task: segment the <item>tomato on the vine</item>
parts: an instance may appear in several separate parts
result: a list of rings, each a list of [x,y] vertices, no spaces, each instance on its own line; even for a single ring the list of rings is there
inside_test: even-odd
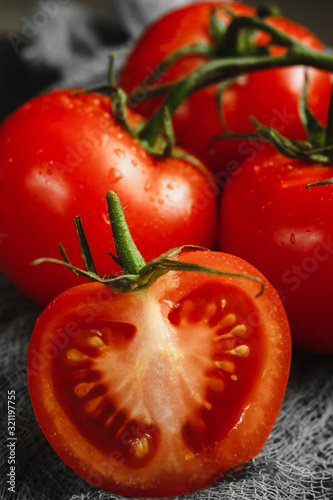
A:
[[[62,459],[84,479],[117,494],[136,497],[161,497],[178,495],[206,487],[227,470],[249,460],[260,452],[276,420],[287,383],[290,360],[290,336],[288,323],[280,300],[274,289],[258,271],[246,262],[233,256],[211,251],[186,251],[175,257],[174,261],[210,267],[220,271],[254,276],[265,283],[264,293],[258,297],[259,283],[243,277],[219,276],[193,271],[173,270],[159,278],[148,288],[128,293],[113,293],[107,285],[98,283],[80,285],[64,292],[46,308],[36,323],[29,348],[28,361],[28,379],[33,406],[41,428],[52,446]]]
[[[181,48],[196,43],[213,43],[209,27],[209,20],[212,9],[221,6],[227,7],[237,16],[245,15],[252,16],[256,14],[256,10],[248,5],[237,2],[205,2],[193,4],[168,13],[149,27],[145,31],[130,54],[122,70],[120,84],[128,92],[134,93],[131,102],[133,107],[148,116],[155,110],[158,102],[157,98],[145,100],[145,81],[153,75],[155,79],[154,84],[159,85],[180,79],[207,61],[204,56],[194,55],[183,57],[161,74],[154,74],[153,68],[164,59]],[[229,130],[242,133],[254,130],[249,118],[253,114],[261,122],[277,128],[289,137],[304,138],[304,130],[298,116],[298,104],[304,83],[305,66],[293,66],[288,68],[270,69],[255,72],[240,77],[225,89],[219,103]],[[240,162],[261,148],[260,142],[251,145],[246,141],[227,140],[215,144],[212,149],[211,141],[224,130],[219,117],[216,104],[217,86],[211,85],[194,93],[180,105],[173,118],[177,138],[182,145],[199,157],[217,174],[226,171],[231,174]],[[325,121],[331,88],[330,76],[328,72],[308,68],[309,81],[310,107],[321,120]],[[324,50],[323,44],[308,30],[280,16],[268,16],[266,22],[308,47],[320,51]],[[258,46],[268,44],[270,37],[266,34],[260,33],[254,43]],[[230,22],[230,16],[221,10],[217,10],[217,15],[225,22]],[[271,55],[281,55],[281,47],[273,46],[270,50]]]
[[[206,197],[206,202],[202,204],[202,192],[210,194],[210,182],[200,170],[189,161],[174,157],[162,159],[149,155],[136,140],[119,125],[113,116],[109,97],[98,94],[72,90],[57,90],[38,97],[25,104],[5,120],[0,129],[0,232],[5,235],[0,244],[0,268],[10,281],[31,299],[43,305],[69,287],[79,283],[83,280],[66,270],[47,265],[47,269],[33,268],[30,264],[35,258],[58,256],[57,244],[63,243],[65,250],[73,255],[73,262],[80,266],[80,251],[73,232],[73,218],[79,214],[84,217],[88,236],[92,242],[100,242],[99,234],[110,233],[109,241],[92,244],[99,274],[114,273],[120,269],[107,253],[114,249],[105,203],[105,192],[111,188],[117,192],[126,211],[127,219],[139,248],[145,257],[149,259],[169,249],[189,242],[209,248],[214,245],[216,236],[216,203],[213,195]],[[129,111],[131,120],[137,124],[142,118]]]
[[[325,353],[333,353],[333,314],[331,304],[331,285],[333,278],[333,224],[331,214],[333,198],[331,185],[306,189],[306,185],[332,177],[331,167],[305,161],[289,159],[271,148],[266,149],[244,165],[240,165],[237,175],[231,178],[222,195],[219,235],[219,244],[222,251],[234,253],[260,268],[280,294],[290,323],[292,337],[295,347]]]

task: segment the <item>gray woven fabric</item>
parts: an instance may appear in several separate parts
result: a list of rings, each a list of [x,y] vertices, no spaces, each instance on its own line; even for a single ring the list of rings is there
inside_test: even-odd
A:
[[[299,352],[294,352],[289,383],[283,405],[275,426],[262,452],[249,464],[216,482],[213,487],[185,496],[189,500],[333,500],[333,358]],[[46,440],[38,426],[30,403],[26,374],[26,357],[29,340],[36,319],[41,309],[22,296],[4,279],[0,277],[0,384],[2,397],[1,412],[0,500],[109,500],[119,498],[83,481],[60,460]],[[66,5],[18,54],[18,68],[30,75],[50,75],[45,80],[44,88],[82,84],[103,83],[105,79],[105,59],[110,49],[126,42],[126,32],[135,35],[138,30],[138,19],[141,25],[173,4],[185,3],[181,0],[173,2],[161,0],[151,2],[130,0],[126,2],[117,0],[114,22],[106,28],[105,23],[94,18],[90,12],[83,10],[73,3]],[[8,440],[7,393],[14,390],[16,396],[15,493],[8,491],[9,455]],[[32,96],[41,90],[34,85],[31,77],[29,91]],[[119,22],[126,22],[124,29],[120,29]]]
[[[114,0],[109,0],[112,9],[120,23],[124,25],[133,38],[137,38],[142,32],[142,27],[151,23],[166,12],[180,7],[189,2],[182,0],[169,0],[165,1],[157,0],[128,0],[124,1]],[[201,0],[193,0],[192,3],[197,2]]]

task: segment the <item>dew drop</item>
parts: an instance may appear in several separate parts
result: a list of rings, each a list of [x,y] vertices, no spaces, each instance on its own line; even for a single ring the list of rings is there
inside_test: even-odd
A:
[[[138,161],[134,159],[132,159],[132,162],[131,162],[134,167],[136,167],[138,165]]]
[[[103,212],[102,211],[102,216],[103,220],[106,224],[111,225],[109,217],[107,213]]]
[[[121,159],[124,159],[126,157],[126,153],[121,149],[115,149],[114,152],[117,157]]]
[[[145,191],[149,191],[151,188],[152,187],[150,182],[149,181],[147,182],[146,183],[144,187]]]
[[[118,180],[122,179],[123,175],[119,170],[115,168],[111,168],[108,173],[108,177],[107,175],[108,181],[109,181],[114,183],[120,181]]]
[[[295,244],[296,240],[295,234],[293,232],[290,237],[290,240],[291,244]]]

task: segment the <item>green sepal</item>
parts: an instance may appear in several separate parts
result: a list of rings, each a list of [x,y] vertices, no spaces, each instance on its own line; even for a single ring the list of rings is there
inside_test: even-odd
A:
[[[109,86],[111,102],[112,112],[113,115],[121,127],[126,131],[133,137],[137,136],[136,128],[131,125],[128,119],[127,114],[127,103],[128,97],[127,93],[120,88],[116,87]]]
[[[163,107],[163,117],[162,115],[163,123],[163,127],[162,134],[158,135],[154,141],[145,138],[145,136],[141,137],[141,131],[143,131],[146,123],[142,121],[142,123],[138,129],[137,140],[142,146],[150,155],[155,156],[159,158],[166,158],[172,155],[173,149],[175,145],[175,137],[173,125],[171,115],[168,107]]]
[[[227,133],[228,128],[223,111],[222,101],[223,97],[224,94],[227,89],[236,82],[236,78],[231,78],[220,83],[217,87],[215,95],[215,99],[216,107],[219,119],[220,122],[223,128]]]
[[[310,109],[308,103],[308,85],[309,87],[307,71],[305,77],[304,85],[303,87],[299,104],[299,115],[307,136],[309,142],[313,148],[322,148],[325,144],[325,129],[319,121],[314,115]]]
[[[259,18],[271,17],[280,16],[281,14],[281,10],[277,5],[268,3],[257,8],[257,14]]]
[[[135,89],[133,93],[129,97],[129,102],[136,102],[135,95],[137,94],[141,95],[143,91],[145,94],[151,86],[156,84],[158,79],[172,66],[178,61],[183,58],[189,56],[201,56],[205,57],[209,59],[214,55],[212,48],[210,44],[203,42],[195,43],[188,46],[185,46],[172,53],[160,62],[154,69],[151,74],[147,76],[140,86]]]
[[[280,152],[286,157],[306,162],[310,162],[325,165],[332,165],[333,161],[333,145],[325,146],[324,144],[320,145],[320,141],[324,142],[324,139],[319,130],[313,131],[312,136],[315,144],[311,143],[311,139],[305,140],[295,140],[287,138],[271,127],[265,126],[261,124],[253,117],[250,118],[257,131],[257,139],[269,142]]]
[[[305,187],[308,189],[312,187],[322,186],[324,185],[333,184],[333,178],[330,178],[325,180],[312,183],[310,183]]]
[[[117,252],[117,258],[111,257],[119,263],[123,271],[123,275],[99,276],[93,262],[90,249],[79,216],[74,220],[80,243],[81,254],[85,265],[85,270],[72,265],[66,253],[61,245],[59,247],[63,260],[51,258],[43,258],[35,260],[31,265],[37,265],[47,262],[64,266],[78,275],[93,281],[105,284],[115,293],[127,293],[149,287],[165,274],[171,271],[190,271],[222,276],[241,278],[254,281],[261,285],[260,291],[255,297],[261,296],[264,291],[264,284],[261,279],[240,273],[230,273],[221,271],[208,267],[171,259],[185,250],[199,250],[210,251],[205,248],[193,245],[185,245],[169,250],[146,264],[134,243],[127,226],[119,199],[116,193],[110,191],[107,195],[109,214]]]
[[[212,9],[209,19],[209,32],[215,46],[219,47],[225,36],[228,26],[228,24],[224,22],[217,14],[222,8],[221,6],[217,6]],[[232,12],[227,12],[234,17]]]
[[[81,256],[83,260],[85,267],[86,271],[97,274],[96,266],[95,265],[89,245],[85,234],[83,228],[81,220],[78,215],[74,220],[77,234],[78,236],[80,247]],[[70,262],[67,256],[65,253],[65,261]]]
[[[107,277],[102,277],[95,273],[83,270],[74,266],[69,262],[51,258],[44,258],[35,260],[31,265],[38,265],[42,263],[53,263],[64,266],[76,274],[84,277],[92,281],[98,282],[107,285],[115,293],[127,293],[144,289],[149,287],[155,283],[159,278],[171,271],[180,272],[197,272],[219,276],[239,278],[245,279],[257,282],[260,286],[260,290],[256,297],[261,296],[264,292],[264,284],[260,278],[255,277],[239,273],[232,273],[220,271],[206,266],[170,259],[185,250],[200,250],[209,251],[209,250],[198,246],[190,245],[184,245],[170,251],[151,261],[142,268],[139,274],[129,275],[118,275]]]
[[[216,12],[219,9],[223,11],[232,18],[231,23],[227,24],[219,41],[215,41],[215,53],[220,57],[232,57],[237,58],[242,57],[261,56],[269,54],[269,46],[262,46],[255,43],[258,33],[258,29],[253,29],[249,26],[240,27],[236,29],[233,28],[239,18],[246,19],[250,16],[237,16],[226,6],[215,7]]]
[[[254,117],[250,117],[251,122],[253,123],[257,132],[244,134],[241,133],[227,132],[218,136],[212,140],[212,144],[220,140],[228,139],[245,140],[259,140],[268,142],[274,146],[280,153],[289,158],[306,162],[312,162],[324,165],[331,165],[333,160],[333,146],[317,148],[314,148],[310,142],[302,140],[296,140],[290,139],[282,135],[275,129],[271,127],[263,125]]]
[[[325,146],[329,146],[333,144],[333,91],[332,91],[330,99],[327,124],[325,134],[325,140],[324,142]]]

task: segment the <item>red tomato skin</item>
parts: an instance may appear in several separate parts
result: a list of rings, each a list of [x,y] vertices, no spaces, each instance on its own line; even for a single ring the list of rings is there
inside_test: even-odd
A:
[[[330,167],[308,164],[286,158],[279,153],[272,150],[266,150],[254,159],[241,165],[223,192],[220,208],[219,246],[221,250],[234,253],[250,262],[261,270],[279,292],[289,320],[294,347],[321,353],[333,353],[333,315],[331,305],[330,283],[333,278],[333,225],[331,215],[331,207],[333,200],[332,189],[330,185],[308,189],[304,187],[309,183],[330,178],[332,174]]]
[[[207,179],[195,166],[181,159],[171,158],[163,160],[151,157],[116,123],[111,114],[109,98],[93,93],[75,96],[75,90],[58,90],[33,99],[8,117],[0,129],[0,230],[3,235],[0,246],[0,268],[11,282],[33,301],[45,305],[60,292],[84,281],[67,270],[48,264],[31,267],[30,262],[41,257],[59,258],[58,243],[62,244],[75,266],[83,267],[75,231],[74,218],[80,215],[100,275],[120,271],[108,254],[114,247],[105,197],[109,189],[118,194],[133,236],[144,258],[151,259],[171,248],[190,243],[212,248],[216,241],[217,212],[214,191]],[[130,118],[137,122],[142,118],[133,114]]]
[[[94,283],[77,286],[64,292],[49,304],[37,321],[29,347],[28,360],[28,378],[32,403],[41,428],[55,450],[66,463],[84,478],[100,487],[121,495],[137,497],[162,497],[178,495],[209,486],[221,473],[257,455],[263,446],[273,426],[281,405],[288,378],[291,351],[289,327],[282,305],[274,289],[260,273],[247,263],[233,256],[219,253],[198,251],[182,254],[180,260],[212,266],[223,271],[249,273],[264,280],[266,290],[262,296],[254,298],[260,289],[258,283],[240,278],[223,278],[197,273],[174,272],[161,278],[149,290],[127,294],[114,294],[104,285]],[[144,335],[154,318],[153,310],[157,304],[162,318],[166,319],[177,303],[204,285],[218,282],[223,284],[225,290],[238,289],[255,308],[246,320],[256,329],[260,322],[261,336],[254,339],[255,361],[248,360],[257,366],[251,376],[251,383],[244,398],[236,420],[220,441],[185,461],[182,457],[183,444],[180,437],[177,442],[176,456],[181,459],[182,466],[180,470],[168,472],[164,462],[166,453],[157,454],[141,468],[135,469],[126,467],[115,454],[107,457],[78,430],[59,400],[61,394],[56,386],[58,372],[51,369],[56,366],[63,350],[75,340],[82,324],[93,330],[100,321],[113,320],[124,324],[129,322],[137,326],[137,335]],[[122,381],[128,375],[126,361],[130,357],[124,355],[118,366]],[[151,344],[143,336],[138,348],[147,349]],[[192,337],[189,341],[203,353],[205,348]],[[65,399],[67,405],[76,405],[75,397]],[[229,412],[234,410],[233,403],[229,402]],[[132,377],[139,381],[139,372]],[[148,354],[154,357],[154,347]],[[251,342],[251,333],[245,342]],[[81,424],[82,414],[77,421]],[[161,428],[162,433],[169,430]]]
[[[275,127],[282,133],[292,138],[305,138],[303,127],[299,118],[298,106],[304,83],[304,66],[259,71],[240,78],[223,93],[222,108],[227,125],[230,130],[240,133],[248,133],[254,129],[249,117],[253,115],[263,124]],[[169,13],[157,21],[144,32],[126,61],[120,77],[120,85],[128,92],[133,91],[153,73],[153,68],[167,56],[182,47],[199,42],[211,42],[208,26],[209,15],[214,4],[225,5],[239,15],[255,15],[255,9],[239,2],[199,2]],[[173,120],[177,139],[184,147],[203,160],[215,174],[221,189],[240,162],[256,153],[264,147],[260,141],[234,140],[224,140],[212,145],[211,140],[224,132],[216,110],[216,97],[217,86],[213,85],[192,94],[190,98],[182,103],[173,116]],[[309,68],[309,106],[317,117],[325,122],[331,91],[331,79],[329,73]],[[322,43],[306,29],[282,17],[268,18],[269,23],[296,39],[308,47],[320,51],[324,49]],[[184,58],[176,63],[164,74],[157,77],[157,84],[178,80],[198,67],[206,61],[203,57],[192,56]],[[145,91],[134,93],[132,100],[133,108],[148,116],[152,114],[159,101],[155,98],[144,101]],[[267,38],[263,36],[258,40],[258,44],[264,44]],[[280,53],[281,49],[274,48],[272,54]]]

